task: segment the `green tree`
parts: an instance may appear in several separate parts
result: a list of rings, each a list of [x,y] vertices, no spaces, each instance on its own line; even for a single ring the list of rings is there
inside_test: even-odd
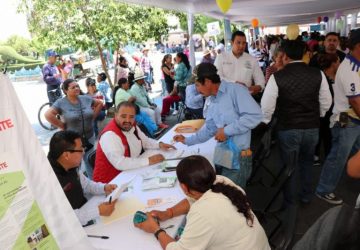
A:
[[[20,10],[29,14],[29,27],[32,34],[34,34],[39,42],[60,49],[64,47],[71,47],[84,50],[96,47],[100,55],[104,47],[110,46],[114,49],[118,49],[120,42],[125,43],[131,41],[140,42],[152,38],[157,39],[168,32],[168,28],[166,18],[166,12],[160,9],[120,3],[114,0],[70,0],[64,1],[42,0],[32,0],[30,6],[27,0],[22,0],[22,4]],[[112,85],[103,57],[101,57],[103,71],[107,74],[111,87]]]
[[[194,16],[194,34],[199,34],[204,35],[207,31],[207,23],[215,22],[220,20],[199,14]],[[187,15],[183,13],[176,13],[175,15],[179,18],[180,26],[181,29],[185,31],[188,31]],[[221,30],[222,28],[222,22],[220,22]]]

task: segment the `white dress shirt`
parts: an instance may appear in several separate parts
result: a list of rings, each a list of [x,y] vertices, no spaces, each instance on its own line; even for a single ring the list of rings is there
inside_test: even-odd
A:
[[[135,129],[134,126],[129,132],[122,131],[127,139],[130,150],[131,157],[124,157],[125,149],[121,140],[119,136],[114,133],[115,132],[109,131],[105,132],[100,138],[99,142],[104,153],[111,164],[117,169],[122,171],[142,167],[149,165],[149,161],[147,157],[142,157],[140,156],[142,148],[147,149],[159,149],[159,143],[155,140],[148,137],[137,127],[137,131],[140,141],[134,133]]]
[[[78,171],[80,182],[85,196],[92,195],[100,195],[105,194],[105,192],[104,188],[105,184],[99,182],[95,182],[86,177],[81,171]],[[89,221],[98,217],[99,217],[99,211],[98,206],[89,206],[86,202],[82,207],[78,209],[74,209],[74,211],[82,225],[86,225]]]
[[[227,197],[222,194],[213,192],[209,190],[198,200],[194,202],[189,201],[191,206],[186,218],[187,222],[180,240],[176,242],[172,242],[167,245],[166,250],[200,250],[204,249],[211,250],[237,250],[241,249],[248,250],[271,250],[265,232],[254,214],[254,221],[252,227],[248,226],[245,218],[243,214],[238,212],[237,209]],[[217,176],[216,182],[223,182],[228,185],[235,186],[240,190],[244,192],[241,188],[237,186],[230,180],[223,176]]]
[[[231,50],[230,52],[224,52],[217,56],[214,64],[218,71],[220,78],[229,82],[239,82],[243,83],[248,87],[252,86],[254,81],[256,85],[260,85],[263,89],[265,86],[265,80],[264,75],[260,68],[256,59],[247,53],[244,52],[239,58],[235,57]]]
[[[261,101],[261,107],[263,114],[263,122],[267,124],[270,122],[276,106],[278,95],[279,90],[274,75],[271,75],[264,91]],[[319,92],[320,114],[321,117],[323,117],[329,109],[332,103],[332,98],[327,80],[323,72],[321,72],[322,79]],[[301,61],[294,61],[291,63],[299,62]]]

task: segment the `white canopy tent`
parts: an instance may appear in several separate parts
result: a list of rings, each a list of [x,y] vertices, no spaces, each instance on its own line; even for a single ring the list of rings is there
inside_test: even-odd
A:
[[[232,6],[226,14],[223,14],[217,5],[216,0],[119,0],[119,2],[124,2],[137,4],[151,6],[188,13],[189,33],[190,37],[193,33],[193,14],[201,14],[220,19],[230,20],[225,24],[229,25],[230,22],[246,25],[250,24],[253,18],[257,18],[262,24],[268,27],[275,26],[285,26],[292,23],[301,24],[315,23],[318,16],[325,16],[329,17],[327,28],[328,31],[336,31],[336,26],[335,13],[339,12],[343,14],[344,27],[341,31],[341,35],[346,35],[348,26],[346,16],[352,13],[352,18],[350,23],[352,28],[356,27],[356,22],[360,8],[360,0],[233,0]],[[191,65],[195,65],[193,42],[190,38],[190,57]],[[225,41],[229,38],[230,34],[225,34]]]
[[[230,10],[224,15],[218,7],[215,0],[142,0],[125,0],[125,2],[138,4],[152,6],[195,14],[202,14],[216,18],[221,19],[225,18],[230,20],[231,22],[249,24],[253,18],[258,18],[261,22],[267,26],[275,26],[286,25],[292,23],[302,24],[315,22],[318,16],[324,16],[333,17],[336,10],[346,14],[352,13],[355,9],[360,9],[360,0],[234,0]]]

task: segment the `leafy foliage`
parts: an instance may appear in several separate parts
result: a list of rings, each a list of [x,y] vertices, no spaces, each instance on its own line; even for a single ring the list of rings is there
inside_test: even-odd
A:
[[[66,47],[85,50],[96,47],[101,53],[102,47],[110,47],[117,49],[120,42],[125,43],[130,41],[141,42],[151,38],[159,39],[162,35],[166,35],[169,29],[167,25],[166,12],[160,9],[120,3],[114,0],[32,0],[30,5],[28,0],[23,0],[19,10],[29,14],[29,28],[31,33],[34,34],[40,44],[45,44],[52,48],[59,49]],[[103,68],[106,74],[107,72],[104,61],[102,59]]]

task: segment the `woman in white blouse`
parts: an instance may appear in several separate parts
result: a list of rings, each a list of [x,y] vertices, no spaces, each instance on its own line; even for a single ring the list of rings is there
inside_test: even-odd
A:
[[[177,175],[181,188],[188,198],[183,200],[176,205],[164,211],[152,211],[147,214],[147,221],[135,225],[135,226],[149,233],[153,233],[160,243],[163,249],[170,250],[180,249],[182,250],[189,249],[194,250],[207,249],[220,250],[218,249],[235,250],[241,249],[262,250],[266,250],[270,249],[264,230],[251,210],[248,200],[242,189],[227,178],[222,176],[216,176],[215,171],[207,159],[198,155],[196,156],[190,156],[182,160],[177,167]],[[160,222],[182,214],[187,214],[186,220],[187,220],[183,233],[180,239],[176,241],[163,230],[157,223],[153,217],[157,217]]]

